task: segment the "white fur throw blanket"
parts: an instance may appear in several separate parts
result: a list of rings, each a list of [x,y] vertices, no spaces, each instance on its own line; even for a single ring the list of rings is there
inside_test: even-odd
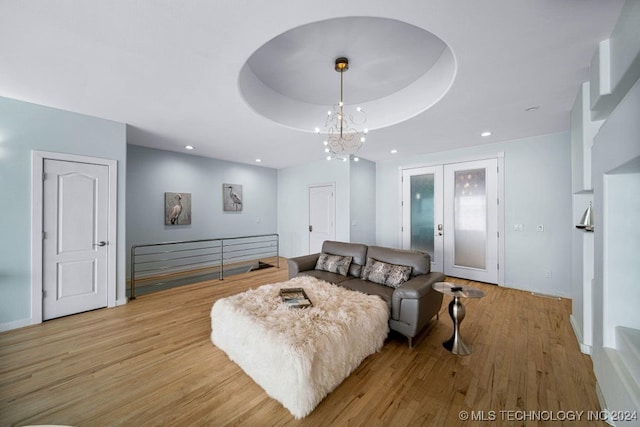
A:
[[[378,297],[348,290],[311,277],[297,277],[286,282],[267,285],[216,301],[211,310],[212,331],[211,340],[219,348],[273,398],[277,400],[297,418],[302,418],[309,414],[321,400],[355,370],[367,356],[380,350],[388,333],[389,310],[386,303]],[[298,308],[288,307],[280,300],[279,289],[303,287],[314,306],[309,308]]]

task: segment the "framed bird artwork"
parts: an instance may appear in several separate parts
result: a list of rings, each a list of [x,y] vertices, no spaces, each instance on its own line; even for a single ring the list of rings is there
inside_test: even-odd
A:
[[[183,193],[165,192],[165,225],[191,225],[191,193]]]
[[[225,183],[222,188],[223,200],[223,211],[238,212],[243,211],[243,204],[242,185],[236,184],[229,184]]]

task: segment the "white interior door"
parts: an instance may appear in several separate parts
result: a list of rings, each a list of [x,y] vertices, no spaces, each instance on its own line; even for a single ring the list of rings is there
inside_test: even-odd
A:
[[[497,158],[478,161],[444,165],[444,240],[445,260],[444,273],[451,276],[489,283],[498,283],[498,169]]]
[[[310,186],[308,198],[309,202],[309,224],[308,228],[309,254],[321,252],[323,242],[326,240],[335,240],[335,186],[331,184],[326,185]]]
[[[403,248],[422,251],[431,254],[431,270],[443,272],[443,231],[442,166],[435,166],[403,170],[402,181],[402,192],[403,196],[402,211],[402,234]]]
[[[109,190],[109,167],[104,165],[45,159],[43,167],[43,252],[42,256],[43,304],[43,320],[45,320],[108,306],[107,289],[108,260]]]

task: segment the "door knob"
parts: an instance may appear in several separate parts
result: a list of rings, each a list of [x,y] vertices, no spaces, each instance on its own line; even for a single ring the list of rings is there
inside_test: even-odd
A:
[[[98,246],[103,247],[101,246],[105,246],[108,244],[104,241],[100,241],[99,243],[95,244],[94,245],[94,246]]]

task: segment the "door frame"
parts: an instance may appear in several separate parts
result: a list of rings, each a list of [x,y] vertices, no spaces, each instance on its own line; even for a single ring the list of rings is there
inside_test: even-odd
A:
[[[115,307],[116,301],[117,218],[117,184],[118,178],[117,161],[108,159],[68,154],[32,150],[32,179],[31,234],[31,324],[42,323],[43,319],[43,238],[43,221],[44,217],[43,190],[43,181],[44,163],[45,159],[102,165],[108,166],[108,239],[110,243],[107,247],[107,307]]]
[[[488,155],[474,156],[456,158],[445,161],[439,161],[419,163],[398,166],[398,225],[398,247],[403,247],[403,233],[402,229],[403,223],[403,206],[402,208],[403,186],[402,180],[403,174],[403,170],[410,169],[415,169],[424,167],[445,166],[443,165],[462,163],[491,159],[497,159],[498,169],[497,178],[498,206],[497,213],[498,247],[498,286],[504,286],[505,282],[505,209],[504,191],[505,187],[504,182],[504,152],[496,152],[498,153]]]

